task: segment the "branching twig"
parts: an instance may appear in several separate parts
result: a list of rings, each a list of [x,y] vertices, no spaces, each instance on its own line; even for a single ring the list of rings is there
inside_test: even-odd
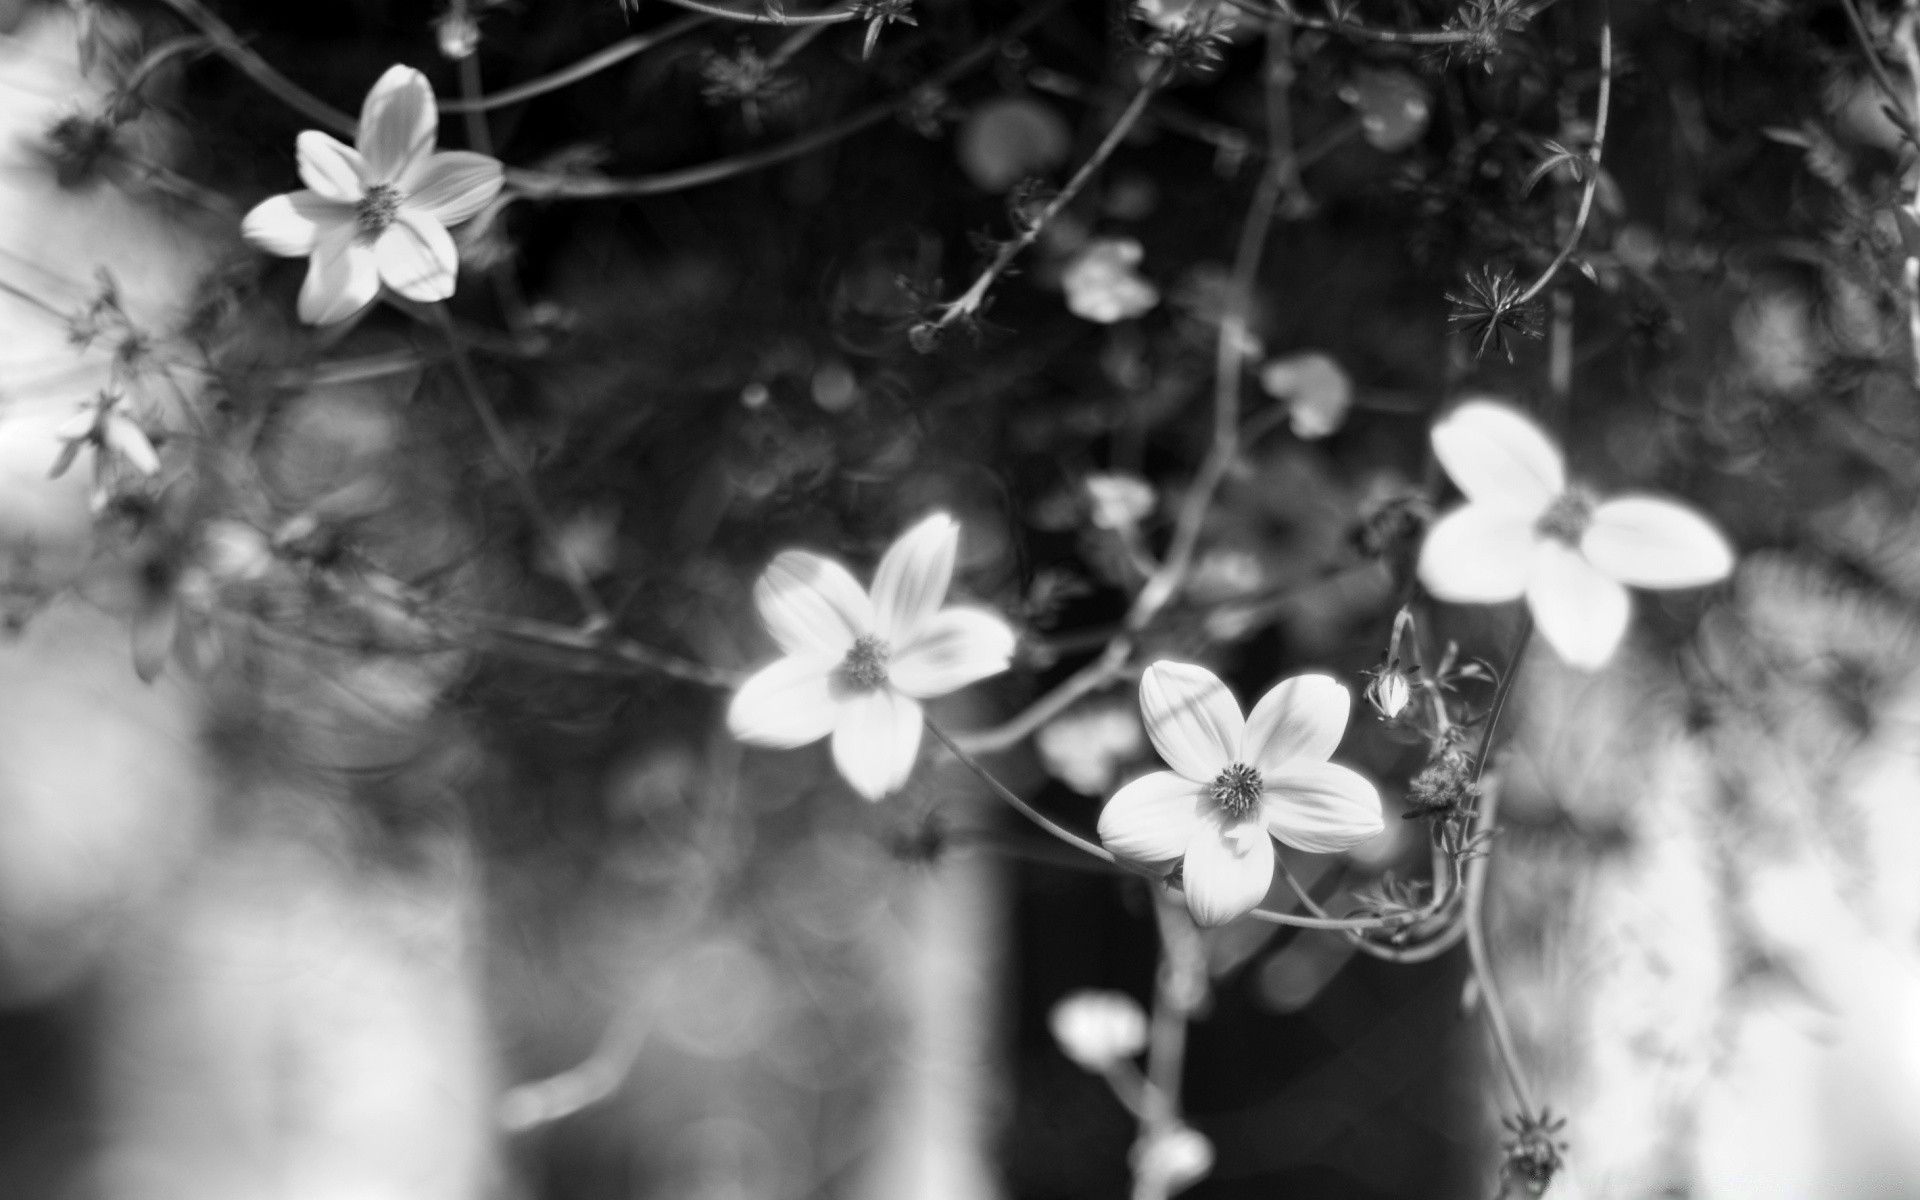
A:
[[[1613,76],[1613,45],[1610,19],[1602,19],[1600,39],[1600,64],[1601,74],[1593,137],[1588,156],[1587,176],[1574,222],[1557,254],[1535,281],[1510,303],[1510,307],[1523,306],[1541,293],[1553,280],[1559,270],[1576,250],[1586,228],[1600,180],[1603,150],[1608,126]]]
[[[745,12],[701,0],[666,0],[670,4],[711,18],[744,23],[770,25],[803,25],[839,23],[855,19],[860,13],[854,6],[817,13],[790,14],[780,11]]]
[[[566,67],[520,84],[472,99],[439,99],[439,108],[444,113],[483,112],[524,102],[571,85],[712,22],[713,18],[705,15],[693,14],[665,24],[656,29],[627,37]]]
[[[972,318],[980,311],[992,286],[1011,265],[1015,258],[1035,241],[1048,224],[1074,200],[1142,117],[1153,97],[1167,77],[1167,67],[1157,62],[1101,142],[1065,185],[1039,213],[1031,217],[1016,237],[1001,244],[995,256],[960,297],[942,306],[940,315],[928,324],[933,331],[943,330],[955,322]]]

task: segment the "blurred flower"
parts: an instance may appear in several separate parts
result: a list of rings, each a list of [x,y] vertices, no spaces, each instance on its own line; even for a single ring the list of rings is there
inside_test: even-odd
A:
[[[1134,271],[1144,256],[1140,242],[1130,238],[1100,238],[1089,242],[1066,264],[1061,279],[1069,310],[1075,315],[1095,323],[1110,324],[1144,315],[1159,303],[1160,293],[1154,285]]]
[[[1035,748],[1047,773],[1083,795],[1099,796],[1111,788],[1121,766],[1139,754],[1145,741],[1137,713],[1129,706],[1118,704],[1090,704],[1076,707],[1042,727],[1035,736]]]
[[[1091,520],[1095,527],[1108,530],[1119,530],[1135,526],[1152,512],[1155,502],[1154,489],[1144,480],[1128,473],[1093,473],[1086,478],[1085,487],[1092,504]]]
[[[318,326],[343,321],[374,300],[381,284],[418,303],[444,300],[454,293],[458,263],[456,248],[446,229],[474,217],[498,194],[503,182],[502,164],[490,157],[469,151],[436,152],[438,107],[424,74],[398,64],[382,75],[364,101],[354,149],[320,131],[307,130],[297,140],[299,173],[308,188],[267,199],[247,214],[241,232],[257,247],[282,257],[312,256],[297,307],[301,321]]]
[[[66,472],[83,446],[93,445],[96,452],[124,463],[141,476],[150,477],[158,473],[161,465],[156,450],[143,428],[125,412],[116,393],[102,391],[92,403],[58,428],[54,434],[65,443],[50,471],[50,477],[58,478]]]
[[[1147,1039],[1147,1018],[1140,1005],[1129,996],[1117,991],[1081,990],[1070,994],[1055,1004],[1049,1016],[1049,1027],[1063,1054],[1088,1072],[1105,1072],[1120,1062],[1138,1055],[1145,1047]]]
[[[1072,137],[1066,122],[1054,109],[1030,98],[1001,97],[982,104],[968,116],[957,141],[959,164],[975,185],[994,194],[1004,192],[1026,177],[1043,173],[1067,159]]]
[[[1384,826],[1379,798],[1372,784],[1355,771],[1326,761],[1343,736],[1350,706],[1348,689],[1326,675],[1305,675],[1283,681],[1268,692],[1246,718],[1224,683],[1204,667],[1163,661],[1148,667],[1141,684],[1141,704],[1150,739],[1173,770],[1152,773],[1123,787],[1108,802],[1099,819],[1099,837],[1114,852],[1144,862],[1182,858],[1187,907],[1200,925],[1219,925],[1258,906],[1271,883],[1276,855],[1269,835],[1305,851],[1329,853],[1344,850],[1378,834]]]
[[[1726,577],[1735,557],[1724,536],[1698,512],[1671,501],[1635,495],[1604,501],[1567,482],[1561,454],[1538,426],[1515,409],[1493,401],[1473,400],[1456,407],[1431,431],[1434,453],[1468,501],[1437,520],[1421,548],[1418,570],[1421,581],[1437,599],[1465,603],[1497,603],[1525,597],[1541,633],[1567,663],[1590,670],[1607,662],[1627,628],[1630,604],[1625,585],[1659,589],[1701,586]]]
[[[1215,1163],[1215,1152],[1210,1140],[1189,1126],[1177,1125],[1144,1139],[1135,1150],[1133,1165],[1136,1177],[1143,1182],[1153,1181],[1146,1194],[1171,1195],[1203,1179]]]
[[[1375,148],[1389,154],[1404,150],[1422,137],[1429,123],[1431,106],[1428,88],[1422,81],[1400,70],[1361,67],[1357,70],[1352,81],[1340,89],[1339,98],[1354,108],[1361,121],[1362,136]]]
[[[922,701],[943,695],[1007,669],[1014,645],[1014,633],[998,615],[978,609],[940,606],[951,581],[960,528],[948,514],[935,513],[904,533],[881,558],[870,597],[839,563],[805,551],[789,550],[776,557],[755,586],[754,601],[785,656],[750,677],[735,695],[728,714],[729,728],[741,741],[788,749],[831,735],[834,762],[851,787],[874,801],[904,785],[917,757],[923,722]]]
[[[1303,440],[1316,440],[1331,435],[1341,427],[1352,404],[1353,388],[1350,378],[1335,360],[1323,353],[1312,352],[1271,360],[1262,369],[1260,379],[1263,388],[1268,394],[1286,405],[1293,434]]]

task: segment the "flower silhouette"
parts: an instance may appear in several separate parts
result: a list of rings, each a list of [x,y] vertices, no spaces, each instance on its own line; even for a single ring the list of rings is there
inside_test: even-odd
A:
[[[1141,705],[1150,738],[1172,770],[1151,773],[1124,786],[1109,800],[1098,821],[1100,839],[1114,852],[1145,863],[1181,859],[1188,910],[1200,925],[1219,925],[1259,906],[1271,883],[1276,859],[1271,837],[1309,852],[1336,852],[1355,846],[1383,831],[1381,806],[1374,786],[1354,770],[1326,761],[1343,737],[1351,702],[1347,688],[1325,675],[1289,678],[1268,691],[1246,718],[1226,685],[1204,667],[1164,661],[1149,666],[1141,682]]]
[[[374,299],[382,283],[407,299],[423,302],[443,301],[454,293],[458,259],[448,228],[474,217],[498,194],[504,179],[499,161],[471,151],[435,151],[438,113],[431,87],[420,71],[398,64],[382,75],[363,102],[354,149],[319,131],[304,131],[297,140],[298,168],[306,189],[269,198],[247,213],[241,230],[248,241],[273,255],[312,257],[298,303],[299,319],[313,325],[333,324],[351,316]]]
[[[831,735],[834,763],[853,789],[874,801],[903,786],[917,758],[923,723],[922,701],[941,696],[1008,668],[1015,634],[998,615],[969,607],[941,607],[953,572],[960,528],[950,516],[939,512],[914,525],[889,548],[878,566],[870,596],[839,563],[805,551],[789,550],[775,557],[754,588],[755,604],[785,656],[751,676],[736,693],[728,713],[729,729],[743,742],[790,749]]]
[[[1463,402],[1433,427],[1432,441],[1436,456],[1468,501],[1441,517],[1426,535],[1417,572],[1429,592],[1441,600],[1466,603],[1495,603],[1525,598],[1542,635],[1567,663],[1590,670],[1605,664],[1621,640],[1631,615],[1627,586],[1660,589],[1700,586],[1724,578],[1732,570],[1735,555],[1723,535],[1697,511],[1671,501],[1637,494],[1601,500],[1566,480],[1562,455],[1536,424],[1513,408],[1488,400]]]

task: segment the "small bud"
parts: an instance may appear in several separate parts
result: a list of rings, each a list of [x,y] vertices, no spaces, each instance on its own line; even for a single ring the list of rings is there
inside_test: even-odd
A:
[[[1386,668],[1375,675],[1365,690],[1366,700],[1384,720],[1393,721],[1406,709],[1411,697],[1411,690],[1406,676],[1396,669]]]
[[[1092,505],[1091,520],[1097,528],[1116,531],[1133,527],[1150,514],[1155,506],[1155,490],[1145,481],[1134,475],[1123,473],[1094,473],[1085,478],[1085,487]]]
[[[455,5],[439,18],[435,25],[438,47],[443,57],[451,61],[461,61],[476,53],[480,39],[479,23],[466,9],[464,5]]]
[[[1160,1194],[1171,1195],[1197,1182],[1208,1174],[1215,1162],[1215,1151],[1209,1139],[1190,1127],[1181,1125],[1153,1137],[1139,1146],[1134,1153],[1134,1168],[1138,1179],[1158,1181]]]
[[[1141,1052],[1147,1041],[1147,1021],[1144,1011],[1131,997],[1116,991],[1081,990],[1070,994],[1057,1003],[1050,1014],[1049,1027],[1064,1054],[1089,1072],[1103,1072]]]

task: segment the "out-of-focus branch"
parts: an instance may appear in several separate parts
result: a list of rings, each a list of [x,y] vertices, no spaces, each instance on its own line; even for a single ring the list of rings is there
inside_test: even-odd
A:
[[[1420,45],[1456,45],[1478,41],[1486,35],[1471,29],[1427,31],[1382,29],[1353,22],[1307,16],[1298,12],[1292,4],[1282,0],[1269,4],[1256,0],[1227,0],[1242,11],[1263,16],[1279,15],[1301,28],[1334,33],[1362,40],[1391,44]],[[1552,6],[1557,0],[1543,0],[1514,14],[1512,20],[1524,23]]]
[[[510,1087],[498,1099],[497,1118],[502,1128],[510,1133],[520,1133],[563,1118],[603,1100],[617,1091],[629,1074],[651,1030],[650,1016],[638,1004],[616,1017],[590,1055],[577,1066],[547,1078]]]
[[[1576,250],[1587,226],[1600,179],[1602,159],[1609,119],[1613,74],[1613,44],[1610,18],[1604,18],[1601,25],[1600,44],[1600,80],[1593,139],[1588,155],[1587,176],[1574,222],[1555,257],[1535,280],[1511,304],[1515,307],[1526,304],[1541,293],[1553,280],[1560,269]]]
[[[744,23],[770,25],[807,25],[840,23],[855,19],[859,14],[858,6],[854,6],[815,13],[789,14],[776,4],[757,12],[747,12],[700,0],[666,0],[672,5],[715,19]]]
[[[714,17],[693,13],[650,31],[625,38],[568,66],[514,86],[473,98],[438,100],[442,113],[483,112],[527,101],[571,85],[712,22]]]

